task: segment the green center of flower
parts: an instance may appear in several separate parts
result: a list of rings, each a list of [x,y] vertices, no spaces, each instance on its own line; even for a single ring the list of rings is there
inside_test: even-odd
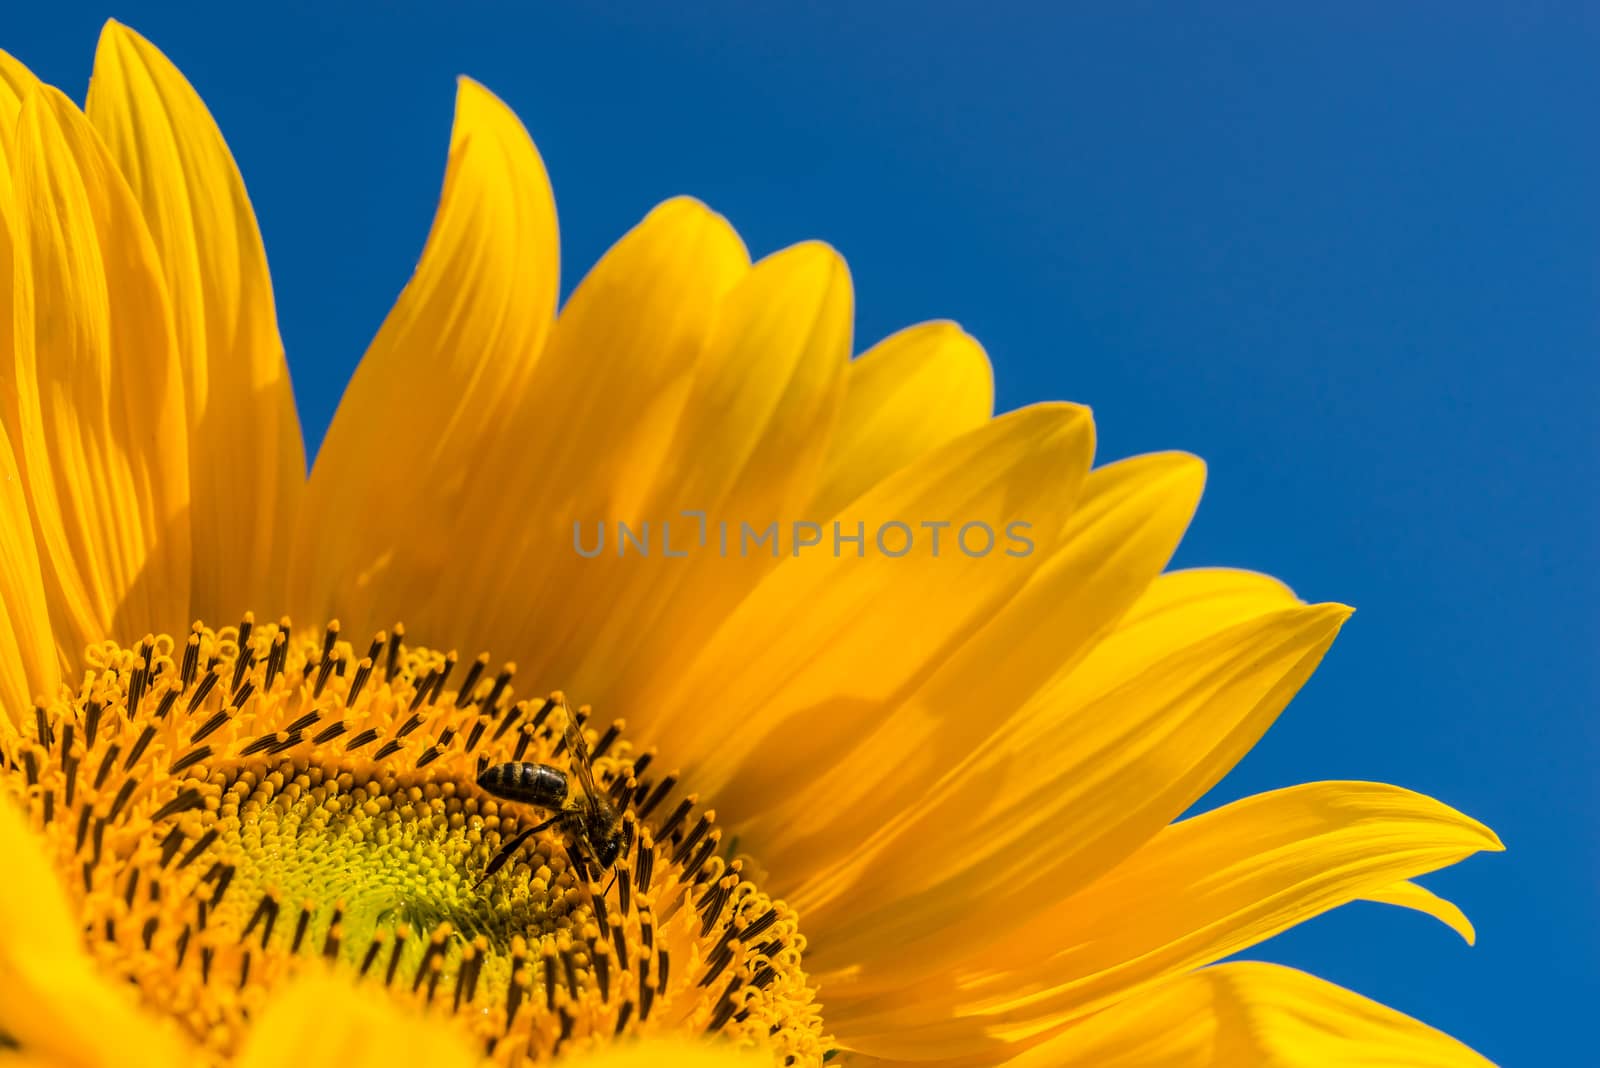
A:
[[[668,1032],[712,1033],[772,1051],[778,1063],[819,1063],[826,1045],[801,958],[804,946],[794,911],[760,891],[726,855],[714,815],[680,792],[676,774],[652,775],[652,753],[634,753],[620,720],[599,729],[560,697],[514,701],[512,665],[492,674],[486,654],[461,670],[454,655],[403,645],[403,630],[378,635],[360,659],[333,623],[323,635],[296,640],[287,623],[257,628],[249,618],[215,633],[198,624],[181,647],[166,635],[127,649],[109,642],[90,650],[82,685],[34,712],[34,730],[6,741],[0,781],[28,807],[80,911],[91,947],[104,967],[136,983],[149,1005],[172,1014],[224,1060],[279,980],[318,959],[464,1028],[497,1063],[520,1064],[627,1035]],[[569,796],[548,808],[495,796],[477,785],[481,774],[504,764],[566,780]],[[573,817],[596,800],[614,815],[622,843],[609,867]],[[579,759],[592,766],[595,800],[583,790]]]

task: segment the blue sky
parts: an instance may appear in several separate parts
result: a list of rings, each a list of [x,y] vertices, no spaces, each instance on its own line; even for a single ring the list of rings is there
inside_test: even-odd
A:
[[[1263,744],[1217,792],[1224,797],[1320,777],[1387,779],[1431,793],[1494,825],[1511,849],[1431,879],[1479,924],[1473,950],[1438,924],[1378,905],[1353,906],[1272,942],[1259,955],[1309,969],[1442,1026],[1505,1064],[1569,1063],[1593,1055],[1586,1023],[1597,991],[1596,696],[1596,410],[1600,405],[1600,8],[1585,4],[1229,5],[1105,5],[807,4],[804,15],[737,3],[683,5],[285,4],[266,9],[130,2],[17,4],[0,21],[0,45],[78,95],[102,20],[114,15],[157,41],[205,94],[239,158],[262,222],[307,437],[321,438],[343,384],[421,249],[441,173],[456,73],[473,74],[517,108],[547,157],[561,210],[566,284],[659,198],[693,192],[729,216],[759,254],[808,236],[832,241],[852,264],[863,343],[925,317],[954,317],[988,345],[1002,408],[1063,396],[1095,407],[1103,458],[1176,446],[1211,462],[1208,494],[1178,562],[1251,566],[1281,576],[1307,598],[1344,600],[1360,609],[1321,671]]]

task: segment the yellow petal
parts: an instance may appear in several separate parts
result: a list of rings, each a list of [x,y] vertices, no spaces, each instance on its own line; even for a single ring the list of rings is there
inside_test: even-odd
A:
[[[481,468],[493,474],[467,488],[474,496],[458,510],[420,513],[415,523],[446,526],[460,542],[478,547],[453,559],[451,582],[416,591],[428,606],[418,617],[458,641],[519,661],[528,676],[557,679],[570,689],[579,658],[621,587],[640,575],[637,560],[579,560],[572,547],[573,524],[638,515],[678,423],[693,370],[708,340],[723,295],[749,271],[748,254],[728,222],[695,200],[680,198],[661,204],[601,258],[564,306],[526,395],[518,399],[518,431],[486,444]],[[566,606],[562,612],[531,613],[529,603]]]
[[[1008,1068],[1059,1068],[1065,1064],[1107,1068],[1359,1068],[1493,1068],[1491,1062],[1450,1037],[1400,1013],[1344,989],[1292,969],[1263,963],[1243,962],[1212,967],[1180,978],[1092,1017],[1007,1063]]]
[[[1069,669],[1139,597],[1167,563],[1198,504],[1205,466],[1191,455],[1170,453],[1145,456],[1101,467],[1088,475],[1060,542],[1017,593],[903,702],[870,730],[845,731],[848,754],[829,763],[830,773],[758,800],[756,819],[733,825],[742,843],[762,858],[781,893],[789,892],[784,882],[852,863],[871,834],[897,813],[921,806],[923,794],[946,774],[961,774],[964,761],[989,739],[1007,735],[1010,717],[1046,680]],[[808,911],[808,928],[819,942],[826,941],[826,928],[815,926],[817,912]],[[1018,773],[1050,774],[1048,765],[1036,764]],[[982,714],[974,714],[974,694],[981,695]],[[807,900],[813,911],[823,901]]]
[[[12,311],[15,345],[10,376],[16,384],[16,423],[12,439],[28,492],[58,640],[74,659],[90,641],[172,630],[189,617],[188,465],[182,381],[159,263],[136,203],[110,157],[82,114],[55,89],[43,88],[27,97],[15,135],[15,272]]]
[[[1054,904],[1003,939],[974,943],[953,975],[848,1009],[849,1020],[830,1020],[858,1049],[903,1058],[978,1051],[997,1035],[1016,1042],[1120,1001],[1139,989],[1241,951],[1340,905],[1384,891],[1402,879],[1447,866],[1481,850],[1502,848],[1488,828],[1423,795],[1383,784],[1325,781],[1254,796],[1171,826],[1091,886]],[[873,1034],[855,1039],[856,1026]]]
[[[1027,1010],[1009,1009],[1007,1020],[1056,1012],[1079,1014],[1121,997],[1132,987],[1229,956],[1342,904],[1384,891],[1400,881],[1453,864],[1476,852],[1503,848],[1489,828],[1426,796],[1382,783],[1320,782],[1255,795],[1169,827],[1108,874],[988,952],[983,970],[996,969],[982,984],[996,999],[1013,997],[1018,987],[997,972],[1006,964],[1038,959],[1041,943],[1059,947],[1042,969],[1051,988],[1049,996],[1030,998]]]
[[[698,755],[689,777],[734,812],[755,812],[825,769],[895,707],[895,701],[937,666],[942,653],[967,639],[1026,581],[1056,544],[1083,480],[1094,445],[1088,410],[1068,405],[1031,407],[998,419],[925,457],[874,488],[835,519],[845,529],[866,531],[859,558],[848,545],[837,558],[831,541],[785,561],[731,616],[661,701],[667,712],[658,728],[663,752]],[[1011,523],[1032,522],[1038,551],[1011,555],[1004,533]],[[981,556],[982,532],[970,534],[971,554],[959,548],[960,527],[982,523],[994,534],[995,548]],[[892,538],[880,546],[876,533],[892,520],[911,526],[908,552]],[[943,532],[920,529],[922,523],[947,523]]]
[[[26,66],[4,51],[0,51],[0,250],[6,253],[0,256],[0,282],[4,282],[7,295],[0,299],[9,300],[9,242],[6,220],[9,212],[12,185],[10,157],[14,130],[25,97],[40,84]],[[0,339],[0,353],[10,346],[10,339]]]
[[[662,467],[670,474],[656,496],[687,507],[738,508],[755,517],[776,513],[796,514],[811,497],[842,396],[842,379],[850,353],[854,297],[846,264],[829,246],[806,241],[761,260],[727,296],[716,327],[699,362],[677,433]]]
[[[0,370],[0,515],[16,518],[0,530],[0,732],[22,721],[35,696],[53,694],[59,682],[59,659],[49,618],[42,569],[31,524],[24,519],[30,512],[20,462],[12,442],[18,431],[18,392],[10,374]],[[14,368],[12,331],[14,216],[15,212],[12,168],[14,134],[24,97],[39,85],[27,67],[0,51],[0,369]]]
[[[25,97],[37,84],[37,80],[25,65],[4,51],[0,51],[0,121],[8,124],[15,121]]]
[[[736,1049],[724,1043],[714,1043],[689,1039],[658,1038],[620,1043],[606,1043],[587,1052],[562,1059],[562,1063],[573,1068],[769,1068],[774,1062],[772,1055],[757,1051]]]
[[[1180,633],[1201,621],[1207,620],[1225,626],[1299,603],[1293,592],[1278,579],[1259,573],[1227,568],[1197,568],[1163,574],[1127,613],[1110,639],[1113,644],[1136,648],[1141,642],[1162,640],[1163,634],[1175,631]]]
[[[54,695],[59,685],[59,662],[47,608],[42,573],[31,525],[21,518],[29,513],[20,472],[5,428],[0,425],[0,514],[18,519],[0,526],[0,724],[22,725],[35,696]]]
[[[132,187],[154,240],[171,302],[187,400],[192,511],[191,615],[211,620],[236,620],[245,609],[277,614],[283,610],[281,583],[305,472],[305,457],[283,349],[279,338],[267,265],[253,211],[234,160],[206,107],[179,71],[150,43],[114,21],[105,26],[97,53],[85,111]]]
[[[528,432],[512,420],[553,321],[558,281],[558,250],[554,202],[542,161],[523,127],[507,107],[474,82],[460,82],[451,148],[440,206],[418,268],[355,373],[320,449],[303,502],[289,584],[297,618],[320,620],[336,614],[356,635],[389,625],[405,611],[408,596],[447,581],[446,569],[461,550],[448,527],[412,522],[422,509],[455,514],[487,480],[480,456],[484,443]]]
[[[1320,660],[1349,611],[1337,604],[1283,608],[1231,625],[1199,601],[1126,624],[1102,641],[1076,668],[1041,690],[1013,719],[1004,735],[934,791],[925,803],[889,822],[847,874],[848,888],[814,886],[792,897],[803,911],[810,894],[851,903],[826,920],[831,933],[814,950],[815,975],[837,974],[829,1002],[839,1004],[940,967],[982,938],[995,936],[1082,887],[1135,851],[1218,780],[1255,743]]]
[[[39,82],[25,66],[4,51],[0,51],[0,368],[9,369],[12,365],[13,338],[10,327],[13,296],[13,248],[16,237],[15,175],[16,129],[24,99],[39,88]],[[17,403],[15,386],[8,374],[0,374],[0,422],[14,438],[17,433]]]
[[[683,413],[691,378],[708,343],[723,298],[750,273],[750,259],[741,239],[726,220],[696,200],[682,196],[659,205],[600,259],[562,310],[531,392],[539,410],[559,416],[547,431],[516,445],[521,469],[510,474],[540,496],[518,503],[530,511],[585,495],[617,515],[632,516],[661,465]]]
[[[993,408],[992,372],[984,349],[955,323],[936,320],[907,328],[874,345],[849,365],[843,405],[818,492],[810,510],[818,516],[835,515],[865,490],[921,455],[967,432],[990,418]]]
[[[0,794],[0,856],[5,856],[5,877],[0,880],[0,1031],[15,1041],[22,1055],[63,1068],[166,1068],[189,1061],[168,1029],[141,1013],[128,998],[128,985],[109,982],[96,971],[84,950],[78,925],[38,841],[10,799]]]
[[[827,246],[808,241],[759,261],[727,294],[695,371],[673,438],[665,445],[659,473],[638,516],[594,517],[599,519],[678,520],[680,537],[695,527],[680,517],[684,510],[704,511],[710,523],[748,521],[757,528],[806,518],[802,510],[812,495],[838,411],[851,344],[853,296],[846,264]],[[644,695],[681,673],[685,662],[775,561],[761,553],[722,556],[708,548],[679,561],[661,560],[617,560],[627,574],[613,599],[590,605],[594,626],[579,628],[583,657],[570,686],[600,707],[634,708],[647,704]]]
[[[253,1026],[237,1062],[238,1068],[390,1068],[397,1064],[415,1064],[435,1068],[472,1068],[484,1062],[459,1033],[444,1022],[401,1008],[381,992],[356,986],[346,978],[320,971],[296,979],[272,996],[263,1014]],[[737,1051],[727,1045],[671,1038],[604,1044],[590,1051],[563,1055],[561,1063],[578,1068],[765,1068],[773,1064],[770,1055]]]
[[[239,1068],[390,1068],[397,1064],[415,1064],[435,1068],[470,1068],[483,1063],[462,1035],[441,1022],[398,1007],[383,992],[357,988],[349,979],[318,971],[295,980],[272,995],[259,1019],[254,1023],[236,1062]]]
[[[1476,935],[1474,925],[1459,906],[1414,882],[1404,880],[1375,891],[1366,892],[1363,896],[1365,900],[1393,905],[1418,911],[1434,917],[1457,933],[1470,945],[1475,944]]]

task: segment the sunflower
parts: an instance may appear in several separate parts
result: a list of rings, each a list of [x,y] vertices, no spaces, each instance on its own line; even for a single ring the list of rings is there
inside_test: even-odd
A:
[[[993,417],[990,368],[978,343],[948,322],[914,325],[852,357],[852,289],[843,261],[824,244],[801,243],[753,263],[728,222],[689,198],[664,202],[606,253],[559,311],[556,212],[542,160],[513,113],[479,85],[461,82],[440,206],[419,264],[350,384],[308,479],[262,245],[241,178],[203,103],[156,48],[114,23],[102,35],[85,108],[0,56],[0,430],[0,857],[0,1055],[35,1064],[521,1064],[568,1056],[591,1064],[899,1062],[956,1065],[1484,1065],[1481,1057],[1427,1026],[1295,970],[1217,961],[1358,898],[1416,909],[1473,936],[1460,910],[1410,880],[1500,844],[1490,829],[1429,798],[1375,782],[1312,782],[1180,818],[1250,749],[1321,660],[1349,610],[1301,601],[1275,579],[1231,569],[1162,573],[1200,498],[1203,466],[1187,454],[1148,455],[1092,469],[1093,423],[1086,408],[1049,403]]]

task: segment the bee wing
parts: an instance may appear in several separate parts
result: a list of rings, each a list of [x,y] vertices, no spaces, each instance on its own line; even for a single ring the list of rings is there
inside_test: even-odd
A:
[[[572,768],[576,773],[583,791],[585,806],[592,812],[598,809],[598,793],[585,741],[581,730],[577,725],[575,718],[569,716],[565,731],[566,744],[572,755]]]

